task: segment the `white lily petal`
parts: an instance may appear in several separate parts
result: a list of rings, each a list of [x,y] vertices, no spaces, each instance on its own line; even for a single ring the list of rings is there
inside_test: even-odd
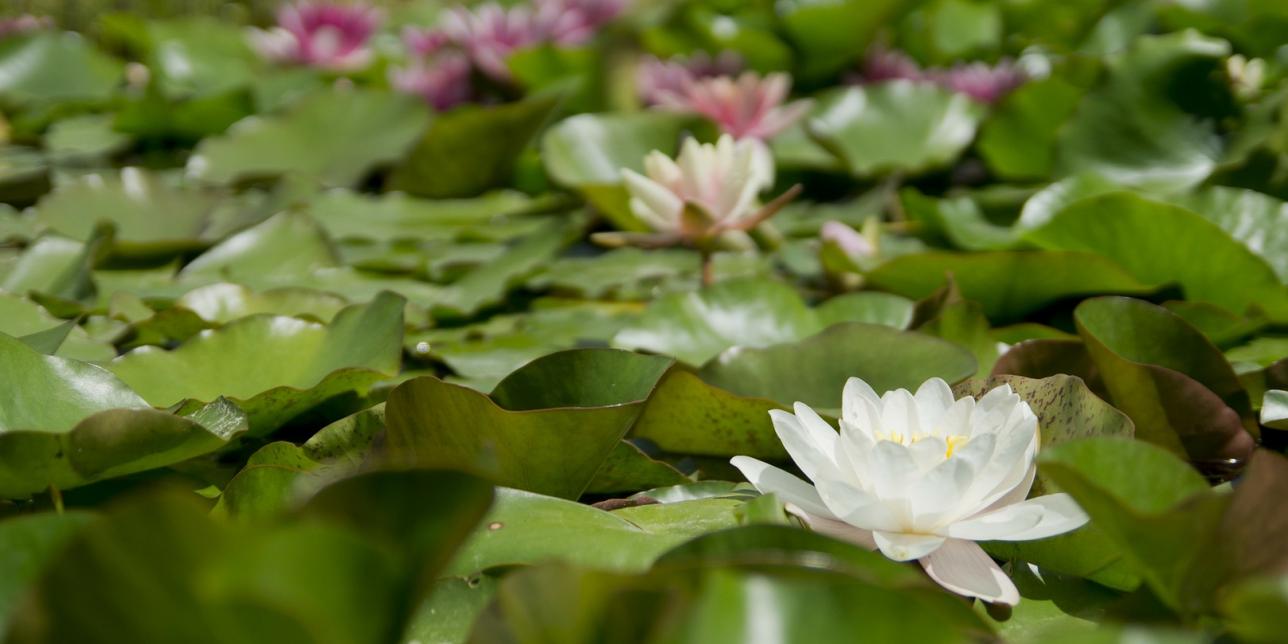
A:
[[[781,501],[795,505],[807,512],[820,517],[835,518],[824,503],[815,487],[795,476],[781,469],[757,459],[745,456],[736,456],[729,461],[762,493],[771,493],[777,495]]]
[[[873,550],[877,548],[872,531],[856,527],[842,521],[807,512],[789,503],[786,507],[787,512],[800,518],[811,530],[822,534],[858,545],[869,550]]]
[[[953,405],[955,401],[952,391],[947,382],[940,378],[931,378],[923,383],[917,390],[914,396],[918,411],[918,415],[923,431],[933,431],[941,422],[944,415]]]
[[[946,536],[974,541],[991,540],[1007,540],[1011,535],[1020,534],[1038,525],[1044,514],[1043,507],[1021,503],[1004,507],[949,525],[944,532]]]
[[[881,404],[881,398],[868,383],[857,377],[851,377],[845,383],[842,394],[842,417],[847,421],[870,432],[876,429],[875,423],[879,423],[880,417],[879,412]],[[869,409],[874,409],[878,412],[875,418],[871,417],[869,413]],[[867,401],[870,405],[862,405],[863,401]]]
[[[798,417],[783,410],[771,410],[770,415],[776,433],[796,465],[811,480],[817,482],[826,478],[837,478],[841,475],[830,451],[826,452],[820,449]]]
[[[1024,501],[1027,497],[1032,487],[1036,473],[1036,462],[1032,462],[1024,479],[1016,486],[992,503],[986,510],[987,511],[1010,505]]]
[[[803,403],[797,402],[792,406],[796,416],[799,419],[807,437],[819,451],[830,454],[834,452],[839,435],[836,430],[811,408]]]
[[[678,228],[681,214],[685,203],[668,189],[655,181],[626,168],[622,173],[626,187],[632,198],[630,204],[633,213],[652,229],[661,232],[670,232]]]
[[[914,523],[916,526],[932,525],[936,520],[957,507],[960,500],[960,491],[969,488],[974,475],[973,464],[970,460],[958,458],[949,458],[931,469],[913,482],[909,489],[908,496]],[[918,444],[939,440],[933,438],[920,441]]]
[[[870,530],[897,531],[905,522],[905,518],[895,505],[842,481],[834,479],[823,479],[816,489],[833,516],[851,525]]]
[[[992,537],[993,539],[1011,541],[1024,541],[1041,539],[1069,532],[1083,526],[1088,520],[1088,516],[1068,494],[1058,493],[1034,498],[993,512],[995,513],[1014,508],[1030,508],[1035,507],[1040,510],[1040,519],[1033,527],[1004,536]]]
[[[884,432],[887,436],[896,434],[907,440],[911,439],[913,435],[921,433],[917,415],[916,403],[911,393],[903,389],[886,392],[882,397],[881,420],[882,427],[880,431]]]
[[[989,602],[1016,605],[1019,600],[1019,594],[1013,582],[989,556],[974,542],[950,539],[934,552],[921,560],[921,564],[929,576],[946,589],[961,595],[979,598]]]
[[[921,474],[908,449],[900,444],[889,441],[877,441],[874,446],[870,460],[872,470],[867,479],[876,495],[883,500],[905,499],[909,483]]]
[[[937,550],[946,542],[946,538],[935,535],[911,534],[894,532],[874,531],[874,539],[878,547],[885,556],[896,561],[908,561],[925,557]]]
[[[921,472],[927,472],[945,461],[947,457],[947,446],[944,440],[936,436],[931,436],[917,441],[908,447],[909,451]],[[959,493],[955,491],[953,495],[955,498]]]

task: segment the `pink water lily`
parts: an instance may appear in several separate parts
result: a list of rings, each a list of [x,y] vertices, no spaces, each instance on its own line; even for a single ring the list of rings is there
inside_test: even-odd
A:
[[[793,414],[778,409],[770,412],[775,431],[795,464],[814,484],[753,458],[739,455],[731,461],[761,493],[775,493],[810,529],[876,549],[895,561],[917,560],[931,578],[954,593],[998,603],[1016,605],[1020,594],[1006,573],[974,542],[984,540],[1031,541],[1075,530],[1088,518],[1067,493],[1052,494],[1026,500],[1036,473],[1039,422],[1029,406],[1006,385],[995,388],[976,401],[972,396],[955,399],[947,383],[937,377],[926,382],[913,394],[903,388],[880,396],[864,381],[852,377],[844,386],[839,433],[809,407],[797,402]]]
[[[0,39],[8,37],[52,28],[54,23],[52,19],[46,16],[36,16],[29,14],[24,14],[15,17],[0,19]]]
[[[266,31],[255,29],[250,32],[250,43],[263,57],[274,62],[304,65],[336,71],[351,71],[363,68],[370,63],[372,55],[367,43],[381,23],[382,15],[378,9],[362,5],[307,3],[283,6],[278,15],[278,26]]]
[[[981,62],[960,63],[948,68],[933,68],[923,69],[911,58],[904,53],[875,47],[867,54],[857,81],[863,83],[876,83],[894,80],[907,80],[932,83],[954,92],[966,95],[974,100],[985,103],[995,103],[1023,84],[1028,78],[1024,71],[1011,60],[1003,60],[992,66]]]
[[[638,94],[646,104],[653,105],[660,103],[666,94],[682,95],[689,83],[704,79],[720,76],[735,76],[743,70],[744,65],[740,56],[733,52],[725,51],[713,57],[705,52],[699,52],[687,57],[673,57],[664,61],[651,55],[642,59],[636,72],[636,85]]]
[[[686,83],[680,91],[664,91],[659,97],[658,105],[663,108],[700,114],[712,120],[725,132],[739,139],[749,138],[761,140],[768,140],[788,127],[808,112],[811,104],[807,99],[785,104],[791,85],[791,77],[784,73],[772,73],[765,76],[749,71],[735,78],[722,76],[694,80]]]
[[[506,60],[514,51],[544,43],[568,46],[580,45],[589,40],[602,25],[616,17],[625,6],[624,0],[538,0],[531,5],[519,5],[508,8],[489,2],[470,10],[461,6],[446,12],[440,22],[441,31],[449,41],[466,52],[476,67],[494,79],[504,81],[511,77]]]
[[[400,92],[421,97],[436,110],[442,111],[471,100],[473,92],[471,81],[471,65],[464,55],[454,52],[447,52],[428,61],[416,61],[405,67],[395,69],[390,72],[390,82],[392,87]]]
[[[947,70],[931,72],[929,78],[943,87],[968,96],[974,100],[986,103],[995,103],[1026,82],[1027,78],[1024,72],[1010,61],[1004,60],[993,66],[978,62],[956,65]]]

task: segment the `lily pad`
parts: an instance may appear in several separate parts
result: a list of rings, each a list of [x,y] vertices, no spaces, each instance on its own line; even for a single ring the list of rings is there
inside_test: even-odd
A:
[[[906,323],[905,316],[910,316],[911,302],[864,294],[840,296],[811,310],[794,289],[782,282],[759,278],[740,278],[721,282],[698,291],[672,293],[656,299],[634,324],[619,332],[612,340],[615,346],[672,355],[692,365],[701,365],[730,347],[762,347],[801,340],[837,323],[849,321]]]
[[[469,468],[482,472],[500,484],[566,498],[577,498],[586,488],[638,416],[659,377],[671,360],[609,350],[585,350],[557,353],[527,365],[499,384],[492,397],[430,377],[415,378],[391,391],[386,408],[387,431],[385,457],[393,463],[423,465],[433,463]]]
[[[180,278],[189,282],[248,281],[261,284],[308,274],[316,269],[337,266],[339,262],[332,244],[318,224],[305,214],[289,211],[277,215],[260,224],[229,237],[196,258],[180,271]]]
[[[964,95],[950,93],[933,85],[908,81],[893,81],[877,85],[849,88],[824,96],[808,125],[809,131],[821,144],[839,157],[854,175],[864,177],[892,172],[917,173],[947,165],[956,159],[971,142],[982,113],[981,109]]]
[[[0,291],[0,332],[15,337],[27,336],[64,326],[66,321],[54,317],[43,307],[33,301]],[[53,353],[61,357],[90,362],[108,360],[116,356],[116,352],[111,345],[93,340],[85,330],[73,322]]]
[[[25,37],[7,38],[0,48],[0,101],[12,104],[26,104],[57,101],[104,101],[109,98],[122,78],[123,63],[99,51],[94,45],[76,33],[48,32]]]
[[[296,173],[315,178],[329,185],[346,187],[359,183],[376,165],[390,163],[402,157],[413,140],[428,124],[429,116],[424,105],[408,97],[366,90],[336,90],[322,93],[301,101],[281,115],[251,116],[233,125],[226,135],[204,139],[187,163],[187,174],[195,180],[223,185]]]
[[[1265,260],[1231,237],[1217,225],[1187,209],[1127,193],[1114,193],[1080,200],[1063,209],[1046,224],[1025,236],[1046,249],[1097,253],[1120,265],[1138,280],[1152,284],[1179,283],[1188,299],[1213,303],[1240,314],[1259,307],[1274,319],[1288,319],[1288,292]],[[1194,262],[1196,256],[1205,257],[1204,262]]]
[[[926,297],[945,284],[949,273],[965,298],[980,303],[991,321],[1013,320],[1065,298],[1105,293],[1139,294],[1154,291],[1154,287],[1109,259],[1084,252],[1053,252],[1005,251],[970,253],[931,252],[904,255],[890,260],[867,273],[866,277],[875,286],[911,298]]]
[[[706,382],[743,396],[764,398],[786,405],[802,402],[813,407],[831,410],[840,409],[842,387],[849,377],[860,377],[879,392],[900,388],[914,389],[929,378],[940,377],[951,383],[966,379],[976,372],[976,361],[969,351],[957,345],[931,336],[863,323],[843,323],[801,341],[762,348],[734,348],[718,356],[703,366],[698,375]]]
[[[234,405],[221,399],[183,416],[151,409],[143,399],[108,371],[87,363],[41,354],[10,337],[0,334],[0,357],[9,375],[24,374],[6,387],[11,397],[0,413],[0,497],[21,498],[50,487],[65,489],[107,478],[170,465],[217,449],[247,429],[247,417]],[[60,401],[58,405],[47,404],[52,399]]]
[[[332,190],[317,197],[310,203],[309,212],[331,237],[338,240],[353,239],[388,241],[407,239],[425,240],[436,239],[450,240],[465,237],[491,240],[493,233],[488,230],[496,226],[507,226],[513,230],[510,236],[517,236],[541,225],[541,220],[509,221],[506,216],[522,212],[533,206],[533,200],[519,193],[500,191],[469,199],[418,199],[399,192],[376,198],[345,190]]]
[[[171,256],[205,248],[213,242],[207,231],[210,215],[219,201],[212,195],[173,186],[161,178],[138,168],[125,168],[116,176],[91,174],[61,185],[37,204],[37,220],[52,230],[82,242],[89,239],[98,225],[108,223],[116,227],[112,253],[127,256]]]
[[[445,198],[473,196],[503,184],[513,175],[517,159],[558,107],[562,97],[556,95],[537,95],[515,103],[496,106],[465,106],[435,117],[424,134],[390,175],[387,187],[420,196]]]
[[[403,298],[384,292],[367,305],[353,305],[343,310],[327,325],[290,317],[261,315],[243,318],[216,330],[207,330],[170,352],[156,347],[141,347],[113,361],[108,368],[153,405],[168,406],[186,399],[209,400],[222,396],[230,397],[249,414],[252,434],[264,436],[296,416],[336,396],[365,391],[376,381],[396,374],[400,362]],[[260,365],[246,370],[248,364]]]
[[[1138,437],[1195,460],[1198,465],[1220,459],[1244,459],[1249,455],[1254,443],[1240,417],[1250,415],[1250,406],[1246,391],[1218,349],[1194,329],[1164,308],[1131,298],[1096,298],[1081,303],[1074,313],[1080,333],[1115,404],[1133,418]]]

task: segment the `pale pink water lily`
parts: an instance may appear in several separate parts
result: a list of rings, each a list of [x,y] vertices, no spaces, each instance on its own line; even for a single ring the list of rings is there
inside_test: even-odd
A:
[[[371,62],[372,53],[367,43],[382,21],[382,14],[378,9],[360,4],[349,5],[306,2],[282,7],[278,14],[278,26],[266,31],[254,29],[250,32],[250,44],[265,58],[274,62],[304,65],[336,71],[351,71],[363,68]]]
[[[531,5],[521,5],[505,8],[495,3],[486,3],[472,10],[460,7],[447,11],[441,21],[441,29],[449,40],[467,52],[473,62],[482,72],[497,80],[508,80],[511,76],[505,59],[514,51],[544,43],[570,46],[583,44],[591,38],[602,25],[616,17],[625,6],[624,0],[538,0]]]
[[[930,80],[952,91],[966,95],[975,100],[986,103],[995,103],[1026,82],[1028,76],[1010,60],[1004,60],[993,66],[980,62],[958,64],[947,70],[930,72],[928,76]]]
[[[455,106],[469,101],[473,96],[470,64],[464,55],[457,52],[447,52],[427,61],[416,61],[405,67],[394,69],[390,72],[391,87],[400,92],[421,97],[437,111],[443,111]]]
[[[800,100],[785,104],[791,85],[791,77],[784,73],[772,73],[765,76],[748,71],[735,78],[723,76],[699,79],[686,83],[679,92],[662,92],[658,105],[663,108],[700,114],[712,120],[725,132],[739,139],[748,138],[768,140],[788,127],[807,113],[811,105],[809,100]]]
[[[602,27],[618,17],[625,9],[627,5],[626,0],[534,0],[534,13],[537,21],[544,33],[544,39],[563,45],[578,45],[589,41]]]
[[[0,19],[0,39],[12,36],[53,28],[54,24],[52,18],[45,16],[37,16],[29,14],[25,14],[14,17]]]
[[[1021,541],[1045,538],[1074,530],[1087,522],[1087,516],[1067,494],[1052,494],[1026,500],[1035,476],[1039,424],[1032,410],[1005,384],[980,397],[955,399],[947,383],[937,378],[927,381],[913,394],[903,388],[880,396],[862,380],[853,377],[844,386],[839,433],[809,407],[797,402],[794,414],[779,410],[770,411],[775,431],[794,462],[813,485],[781,469],[743,455],[731,461],[762,493],[774,493],[813,530],[879,550],[895,561],[918,561],[932,579],[952,592],[997,603],[1016,605],[1020,597],[1014,583],[975,541],[985,540]]]
[[[687,206],[696,206],[710,219],[713,227],[730,228],[753,217],[759,209],[758,195],[772,185],[772,175],[766,175],[757,158],[758,152],[753,141],[737,141],[725,134],[714,144],[702,144],[693,138],[686,139],[677,158],[673,160],[658,150],[651,152],[644,160],[645,175],[626,168],[622,173],[629,194],[631,211],[654,231],[692,237],[699,232],[687,229],[684,215]]]
[[[402,39],[408,50],[414,56],[423,58],[439,53],[453,44],[451,36],[444,30],[436,28],[424,28],[409,26],[402,31]]]
[[[528,6],[516,6],[508,9],[494,3],[486,3],[471,10],[460,6],[445,12],[439,24],[449,39],[467,53],[472,61],[482,72],[495,79],[506,80],[510,78],[510,72],[506,63],[508,56],[516,50],[534,45],[544,40],[546,32]]]
[[[725,51],[714,57],[704,52],[699,52],[687,57],[673,57],[664,61],[651,55],[642,59],[636,72],[636,81],[637,93],[646,104],[653,105],[660,103],[665,94],[682,94],[689,83],[704,79],[720,76],[735,76],[743,70],[744,64],[741,57],[733,52]]]
[[[881,47],[873,47],[865,56],[861,70],[861,81],[869,83],[875,83],[893,80],[925,80],[924,74],[915,60],[903,53]]]
[[[992,66],[981,62],[959,63],[950,68],[934,68],[922,69],[912,58],[901,52],[875,47],[865,57],[861,71],[856,81],[864,84],[900,80],[932,83],[954,92],[963,94],[979,102],[995,103],[1028,80],[1027,74],[1011,60],[1003,60]]]

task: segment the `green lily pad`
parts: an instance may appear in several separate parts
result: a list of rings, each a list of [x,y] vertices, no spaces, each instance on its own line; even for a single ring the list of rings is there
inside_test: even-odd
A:
[[[61,120],[51,125],[44,138],[44,147],[52,162],[58,164],[80,164],[99,163],[129,146],[132,140],[129,136],[114,129],[111,117],[102,115],[84,115]]]
[[[239,526],[211,519],[194,495],[153,493],[118,504],[71,540],[59,558],[43,572],[8,633],[20,641],[105,643],[120,638],[145,644],[177,638],[201,644],[235,641],[258,643],[278,642],[377,643],[404,629],[412,611],[389,608],[418,602],[441,566],[490,504],[490,487],[458,472],[376,472],[340,481],[322,490],[295,516],[274,523]],[[161,609],[159,616],[138,617],[139,602]],[[91,602],[89,597],[105,586],[119,591]],[[116,626],[105,635],[98,625],[105,616]],[[414,511],[423,502],[436,508],[432,514]],[[92,603],[92,614],[76,610]]]
[[[1175,199],[1178,203],[1203,216],[1219,226],[1232,237],[1242,243],[1272,266],[1281,281],[1288,282],[1288,203],[1254,191],[1220,186],[1213,186],[1202,191]]]
[[[584,297],[627,300],[636,299],[647,299],[659,289],[676,290],[696,285],[700,274],[701,262],[699,254],[688,249],[654,249],[620,248],[592,257],[566,257],[552,262],[529,282],[531,286]]]
[[[0,292],[0,332],[15,337],[27,336],[57,328],[68,323],[53,316],[43,307],[27,299],[8,293]],[[115,349],[109,344],[96,341],[82,328],[73,322],[53,353],[61,357],[88,362],[109,360],[116,355]]]
[[[951,93],[929,84],[906,81],[893,81],[876,85],[843,89],[824,96],[808,125],[811,134],[823,145],[839,157],[854,175],[864,177],[892,172],[917,173],[946,165],[955,160],[973,139],[982,110],[965,95]]]
[[[209,400],[222,396],[234,399],[249,415],[252,434],[265,435],[292,418],[336,396],[365,391],[378,380],[397,374],[400,359],[403,298],[384,292],[367,305],[353,305],[343,310],[327,325],[291,317],[259,315],[240,319],[217,330],[205,331],[172,351],[143,346],[113,361],[108,368],[153,405],[168,406],[186,399]]]
[[[420,196],[444,198],[473,196],[506,183],[512,177],[518,157],[554,113],[561,101],[560,95],[536,95],[515,103],[496,106],[464,106],[435,117],[427,130],[388,178],[387,188]]]
[[[649,440],[665,452],[726,457],[744,455],[773,460],[786,460],[788,456],[770,421],[769,410],[784,408],[780,404],[763,398],[745,397],[706,383],[694,373],[681,369],[673,369],[662,378],[643,412],[632,428],[632,436]]]
[[[520,285],[581,233],[585,224],[585,218],[571,217],[566,220],[549,223],[531,235],[516,242],[498,259],[476,268],[457,281],[441,290],[433,308],[436,314],[448,317],[462,317],[471,315],[482,308],[500,303],[511,289]]]
[[[82,528],[94,518],[90,512],[73,511],[65,514],[44,513],[12,518],[0,522],[0,604],[0,633],[6,632],[8,619],[19,608],[22,595],[43,569],[53,561],[63,546]]]
[[[518,490],[499,488],[494,506],[446,570],[448,575],[463,575],[504,566],[533,564],[550,561],[565,561],[605,570],[640,571],[647,569],[659,555],[692,537],[693,526],[684,526],[684,519],[715,516],[719,527],[731,527],[730,509],[742,502],[728,499],[705,499],[657,506],[662,515],[679,516],[680,521],[655,521],[652,528],[627,519],[619,512],[608,512],[566,500]]]
[[[1140,294],[1154,291],[1154,287],[1109,259],[1085,252],[1053,252],[1005,251],[970,253],[931,251],[900,256],[886,262],[866,274],[868,281],[875,286],[911,298],[924,298],[945,284],[949,273],[965,298],[980,303],[988,319],[996,321],[1013,320],[1062,299],[1104,293]]]
[[[951,383],[966,379],[976,372],[976,361],[969,351],[957,345],[931,336],[863,323],[843,323],[801,341],[762,348],[747,348],[725,353],[703,366],[698,375],[706,382],[743,396],[759,397],[787,405],[798,401],[825,410],[840,409],[842,387],[849,377],[861,377],[878,392],[901,388],[914,389],[930,377],[940,377]]]
[[[336,90],[318,94],[301,101],[281,115],[253,116],[234,124],[226,135],[204,139],[187,163],[187,174],[194,179],[215,184],[229,184],[296,173],[315,178],[329,185],[347,187],[358,183],[377,165],[391,163],[402,157],[413,140],[429,123],[429,115],[424,105],[408,97],[365,90]]]
[[[216,450],[247,429],[247,417],[234,405],[221,399],[183,416],[151,409],[142,398],[107,370],[87,363],[40,354],[10,336],[0,335],[0,356],[8,373],[25,375],[11,387],[11,397],[0,415],[0,497],[21,498],[48,488],[68,489],[98,480],[161,467]],[[60,401],[56,406],[47,403],[52,399]]]
[[[1075,86],[1058,76],[1029,82],[1013,91],[999,103],[996,110],[984,123],[981,129],[978,144],[980,154],[991,169],[1001,177],[1012,180],[1041,179],[1051,176],[1055,169],[1055,146],[1060,128],[1073,113],[1083,93]]]
[[[837,297],[811,310],[793,288],[778,281],[759,278],[739,278],[720,282],[696,292],[678,292],[665,295],[653,301],[636,322],[621,331],[612,339],[615,346],[672,355],[692,365],[701,365],[731,347],[762,347],[801,340],[839,322],[858,321],[876,323],[905,322],[911,311],[911,302],[879,295],[857,294]]]
[[[346,305],[345,300],[335,295],[311,289],[285,287],[257,292],[240,285],[228,283],[218,283],[190,290],[174,301],[174,307],[189,310],[209,323],[226,324],[248,316],[262,314],[311,318],[325,323],[331,321]]]
[[[332,244],[318,224],[305,214],[289,211],[278,214],[258,225],[227,238],[187,264],[180,273],[180,279],[191,282],[231,281],[261,283],[293,278],[310,273],[316,269],[337,266],[339,262]]]
[[[58,101],[105,101],[111,96],[121,79],[124,66],[121,62],[101,52],[83,37],[76,33],[46,32],[26,37],[8,38],[0,46],[0,101],[12,104],[27,104]]]
[[[1115,262],[1143,282],[1158,284],[1173,282],[1184,288],[1187,299],[1213,303],[1238,314],[1259,308],[1275,319],[1288,319],[1288,293],[1268,263],[1243,244],[1233,239],[1215,224],[1187,209],[1126,193],[1113,193],[1080,200],[1063,209],[1042,227],[1027,233],[1026,238],[1047,249],[1098,253]],[[1206,258],[1204,262],[1194,262],[1196,253]]]
[[[1109,60],[1108,80],[1085,97],[1072,117],[1061,130],[1057,148],[1058,166],[1068,174],[1087,172],[1103,175],[1122,185],[1162,191],[1176,191],[1197,185],[1215,169],[1221,153],[1221,139],[1209,124],[1182,110],[1168,96],[1181,83],[1211,82],[1203,73],[1203,65],[1216,66],[1219,59],[1229,53],[1229,43],[1192,32],[1178,32],[1155,36],[1142,36],[1134,41],[1131,50]]]
[[[1239,417],[1251,415],[1247,393],[1222,353],[1197,331],[1162,307],[1129,298],[1096,298],[1082,302],[1074,312],[1080,334],[1116,406],[1126,412],[1136,425],[1137,436],[1201,463],[1225,458],[1246,459],[1253,446],[1252,436]]]
[[[205,248],[213,242],[207,231],[211,213],[219,201],[212,195],[171,186],[159,177],[137,168],[125,168],[117,176],[87,175],[59,187],[39,202],[36,219],[51,230],[81,241],[89,239],[98,225],[108,223],[116,227],[112,253],[127,256],[170,256]]]
[[[309,211],[331,237],[338,240],[353,239],[388,241],[407,239],[425,240],[436,239],[450,240],[464,237],[492,239],[490,229],[497,226],[514,228],[513,237],[541,226],[540,219],[510,221],[507,216],[522,212],[533,206],[533,199],[516,192],[500,191],[469,199],[418,199],[398,192],[377,198],[344,190],[333,190],[320,195],[310,203]]]
[[[391,462],[405,464],[449,464],[481,471],[500,484],[567,498],[579,497],[638,416],[658,379],[671,360],[609,350],[583,350],[557,353],[523,367],[498,385],[492,397],[429,377],[415,378],[395,388],[389,395],[385,413],[388,426],[385,455]]]

